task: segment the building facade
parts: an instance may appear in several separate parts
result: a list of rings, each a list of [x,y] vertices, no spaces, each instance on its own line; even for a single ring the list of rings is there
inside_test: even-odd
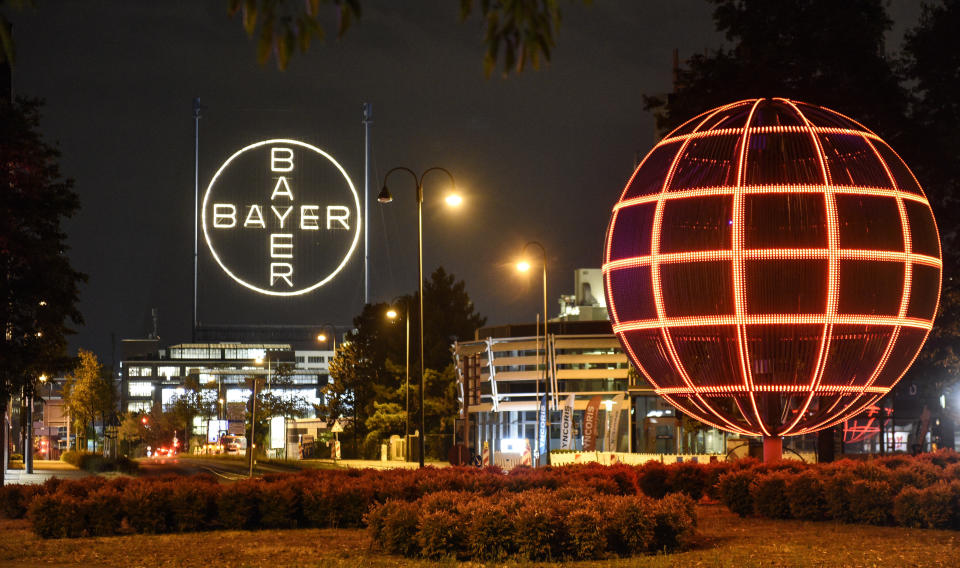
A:
[[[121,412],[149,412],[158,406],[167,411],[176,396],[184,394],[188,385],[196,385],[210,402],[211,418],[226,422],[222,430],[242,434],[246,410],[252,387],[251,376],[258,379],[258,390],[267,389],[279,397],[295,397],[301,401],[307,417],[315,417],[314,405],[321,403],[321,390],[329,381],[329,363],[334,354],[333,350],[311,349],[294,349],[289,343],[183,343],[161,348],[158,340],[123,340],[123,355],[118,372]],[[208,426],[201,421],[196,424],[195,432],[202,435]],[[284,386],[272,385],[275,380]]]
[[[591,400],[600,399],[596,420],[594,448],[601,452],[722,454],[726,452],[727,435],[721,431],[692,424],[656,394],[650,386],[632,370],[608,322],[549,322],[546,342],[534,333],[534,324],[480,328],[474,341],[457,342],[454,347],[461,397],[462,441],[477,454],[486,442],[491,452],[517,454],[529,442],[534,454],[559,449],[582,450],[590,445],[584,438]],[[572,436],[563,448],[562,416],[564,407],[572,401]],[[546,403],[546,427],[537,428],[541,418],[537,408]]]

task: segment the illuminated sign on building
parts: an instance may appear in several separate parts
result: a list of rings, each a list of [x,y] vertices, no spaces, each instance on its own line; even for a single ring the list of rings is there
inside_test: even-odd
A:
[[[310,144],[290,139],[273,139],[252,144],[238,151],[225,161],[213,177],[203,197],[201,220],[204,237],[213,258],[226,274],[242,286],[263,294],[275,296],[294,296],[311,292],[333,279],[343,268],[356,248],[360,235],[360,206],[358,194],[346,171],[332,156]]]

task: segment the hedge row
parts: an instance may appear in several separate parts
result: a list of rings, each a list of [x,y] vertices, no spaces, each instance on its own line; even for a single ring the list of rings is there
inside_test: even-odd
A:
[[[565,491],[575,495],[660,497],[681,492],[695,501],[704,496],[722,500],[732,511],[742,515],[754,514],[776,518],[829,519],[849,522],[959,528],[953,511],[960,510],[956,480],[960,482],[960,457],[952,452],[940,452],[913,458],[902,456],[858,462],[846,460],[831,464],[807,465],[791,460],[764,465],[752,459],[706,464],[685,463],[666,466],[655,462],[641,466],[588,464],[555,468],[516,468],[507,474],[496,468],[481,469],[465,467],[381,470],[313,470],[246,480],[222,487],[212,476],[177,477],[148,479],[90,477],[74,481],[50,480],[42,486],[6,486],[0,490],[0,515],[18,519],[28,511],[36,533],[45,537],[68,537],[97,534],[182,532],[199,530],[313,527],[360,527],[372,506],[392,501],[413,503],[438,492],[466,492],[478,498],[529,491]]]
[[[693,500],[683,495],[675,495],[659,500],[637,495],[621,496],[559,489],[555,490],[533,490],[523,493],[499,493],[485,497],[463,492],[437,492],[413,502],[393,500],[374,506],[365,518],[375,545],[386,553],[439,560],[453,558],[460,560],[498,561],[513,559],[547,561],[597,559],[615,554],[623,556],[676,550],[689,542],[694,530],[696,519]]]
[[[52,479],[40,486],[8,486],[0,490],[0,510],[6,517],[19,518],[27,512],[36,533],[44,537],[69,537],[133,533],[160,533],[204,530],[315,527],[363,527],[363,517],[373,505],[391,500],[415,501],[426,495],[444,491],[466,492],[478,497],[540,489],[569,491],[573,494],[633,495],[637,493],[636,471],[629,467],[614,468],[592,465],[572,468],[517,469],[508,474],[496,469],[452,468],[413,470],[313,470],[240,481],[226,486],[216,483],[212,476],[176,477],[147,479],[90,477],[73,481]]]
[[[708,464],[683,463],[666,466],[658,462],[652,462],[639,467],[627,465],[605,466],[594,464],[575,465],[556,468],[516,468],[507,474],[497,468],[426,468],[422,470],[315,470],[264,478],[262,483],[273,484],[293,477],[309,485],[326,480],[336,480],[345,487],[362,486],[361,512],[352,516],[357,519],[373,502],[382,503],[389,499],[413,501],[427,494],[439,491],[466,491],[483,495],[491,495],[500,491],[517,492],[533,489],[554,489],[573,486],[604,494],[633,495],[641,493],[657,499],[674,492],[685,493],[696,500],[707,494],[716,499],[714,488],[719,476],[729,471],[755,467],[758,462],[748,459],[735,462]],[[42,486],[7,486],[0,489],[0,515],[10,518],[22,518],[33,498],[39,495],[68,492],[75,497],[84,496],[106,484],[122,492],[129,480],[117,479],[109,482],[99,477],[90,477],[82,480],[70,481],[53,480]],[[95,469],[97,454],[69,452],[68,459]],[[143,479],[141,483],[153,483],[157,480]]]
[[[834,463],[805,466],[782,462],[745,468],[723,474],[717,484],[717,493],[721,501],[733,512],[742,516],[753,515],[778,519],[792,518],[816,521],[832,520],[848,523],[951,529],[960,530],[960,459],[953,451],[942,451],[915,458],[900,456],[863,461],[842,460]]]

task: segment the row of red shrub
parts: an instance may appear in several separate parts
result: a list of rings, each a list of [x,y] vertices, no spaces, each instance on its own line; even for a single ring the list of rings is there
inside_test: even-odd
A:
[[[850,523],[960,529],[960,465],[957,454],[951,451],[911,458],[900,456],[863,461],[842,460],[828,464],[803,465],[796,462],[782,462],[759,465],[725,473],[719,479],[716,490],[721,501],[732,511],[742,516],[754,514],[770,518],[793,518],[816,521],[831,520]]]
[[[686,463],[669,465],[653,462],[641,466],[589,464],[556,468],[518,468],[506,474],[495,468],[427,468],[420,470],[316,470],[272,476],[220,486],[212,476],[150,479],[88,477],[78,481],[51,480],[40,486],[6,486],[0,490],[0,514],[12,518],[21,518],[28,509],[37,534],[48,537],[135,532],[157,533],[225,528],[359,527],[370,506],[392,500],[411,502],[440,491],[468,492],[480,496],[535,490],[571,489],[586,494],[662,496],[679,491],[698,501],[704,494],[721,500],[736,513],[885,524],[896,522],[911,526],[947,526],[954,522],[926,512],[956,503],[955,492],[946,482],[960,478],[960,457],[950,451],[916,457],[899,456],[862,462],[845,461],[809,466],[792,460],[763,465],[752,459],[706,464]],[[898,508],[889,506],[893,497],[903,494]],[[920,503],[925,511],[912,511],[912,503]]]
[[[19,518],[27,511],[36,533],[44,537],[68,537],[130,533],[160,533],[204,530],[315,527],[359,527],[363,525],[363,517],[372,505],[390,500],[412,501],[439,491],[460,491],[482,496],[531,490],[566,488],[571,491],[589,494],[630,495],[637,493],[634,470],[628,467],[608,468],[595,466],[533,470],[524,468],[505,474],[497,469],[451,468],[412,470],[318,470],[271,476],[220,486],[212,476],[177,477],[150,479],[90,477],[74,481],[51,480],[40,486],[8,486],[0,490],[0,509],[6,517]]]
[[[693,500],[681,493],[658,500],[636,495],[618,496],[565,488],[554,490],[533,490],[522,493],[499,493],[487,496],[461,492],[436,492],[413,502],[391,500],[373,507],[366,517],[374,544],[387,553],[432,559],[455,558],[459,560],[500,561],[508,559],[520,559],[546,561],[596,559],[616,554],[623,556],[674,550],[688,543],[693,533],[696,519]]]
[[[605,494],[633,495],[641,492],[656,499],[678,490],[698,499],[706,492],[714,496],[711,491],[719,475],[731,469],[756,465],[753,460],[734,463],[700,465],[688,463],[665,466],[655,461],[640,467],[624,465],[610,466],[590,464],[553,468],[517,468],[506,474],[497,468],[426,468],[422,470],[315,470],[263,478],[262,484],[287,483],[317,483],[323,480],[336,480],[347,492],[358,493],[360,512],[347,516],[357,520],[372,502],[383,502],[390,498],[410,501],[437,491],[466,491],[483,495],[491,495],[501,491],[516,492],[539,488],[550,489],[574,486]],[[36,496],[66,494],[82,501],[89,494],[102,488],[108,493],[109,487],[123,493],[131,478],[117,478],[109,481],[101,477],[89,477],[80,480],[68,481],[53,479],[41,486],[27,486],[11,485],[0,488],[0,515],[10,518],[22,518]],[[141,484],[169,483],[169,479],[144,479],[136,481]],[[237,491],[243,492],[249,482],[241,482]],[[207,486],[212,478],[201,478]],[[300,517],[297,524],[303,526],[304,519]],[[256,526],[256,522],[251,521],[245,525]],[[193,481],[183,480],[188,486]]]

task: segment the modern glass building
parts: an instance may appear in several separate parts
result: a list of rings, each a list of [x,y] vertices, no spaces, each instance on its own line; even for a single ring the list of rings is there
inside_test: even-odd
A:
[[[602,299],[591,294],[592,289],[600,290],[600,284],[591,282],[591,275],[599,276],[601,270],[581,269],[576,271],[576,294],[561,296],[561,315],[548,323],[546,341],[535,324],[507,325],[479,328],[474,340],[457,342],[453,348],[462,400],[462,427],[459,438],[478,455],[486,441],[491,452],[520,453],[528,440],[535,454],[538,446],[550,450],[565,449],[580,450],[584,448],[585,422],[591,400],[598,400],[595,449],[604,452],[711,454],[725,454],[727,434],[686,419],[655,393],[650,385],[632,369],[618,339],[613,333]],[[573,427],[568,448],[562,448],[562,412],[573,395]],[[546,400],[549,427],[538,431],[538,400],[541,405]]]
[[[143,340],[126,340],[122,341],[123,355],[119,370],[120,411],[125,412],[149,412],[159,404],[166,411],[174,397],[184,393],[188,381],[196,381],[211,407],[211,417],[235,423],[241,432],[247,403],[251,393],[251,376],[261,380],[259,388],[269,388],[277,395],[302,399],[308,418],[314,415],[313,405],[321,401],[320,389],[329,382],[328,365],[334,354],[333,350],[295,349],[288,343],[183,343],[161,348],[158,340]],[[271,386],[271,382],[279,376],[278,370],[282,365],[286,379],[284,387]]]

